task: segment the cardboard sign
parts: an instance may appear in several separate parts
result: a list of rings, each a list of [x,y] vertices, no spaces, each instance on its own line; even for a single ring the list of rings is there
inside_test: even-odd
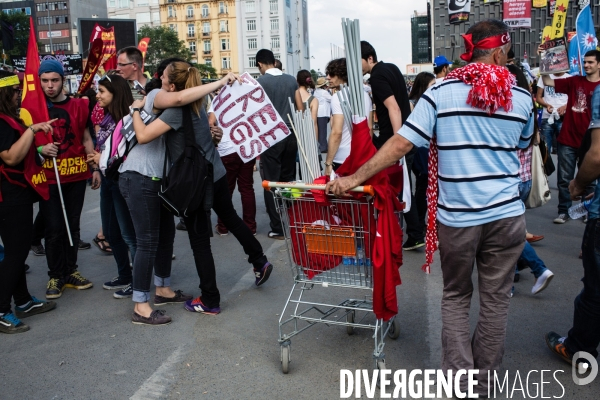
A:
[[[290,133],[289,129],[275,109],[260,84],[246,72],[240,76],[244,83],[235,82],[232,86],[224,86],[218,96],[213,99],[213,109],[219,125],[223,130],[223,137],[230,140],[239,156],[245,162],[251,161],[273,145],[286,138]]]
[[[504,0],[503,5],[503,16],[504,14],[503,22],[512,28],[531,28],[531,0]]]

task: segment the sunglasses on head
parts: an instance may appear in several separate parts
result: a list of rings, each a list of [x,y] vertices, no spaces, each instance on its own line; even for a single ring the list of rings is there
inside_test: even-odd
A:
[[[108,74],[107,74],[98,81],[100,82],[106,79],[110,82],[112,83],[112,81]]]

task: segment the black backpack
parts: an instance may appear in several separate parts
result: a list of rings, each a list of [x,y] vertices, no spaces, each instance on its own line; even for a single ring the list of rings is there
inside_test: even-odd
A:
[[[183,106],[182,111],[185,136],[185,146],[183,152],[172,164],[168,174],[166,173],[169,156],[169,151],[167,146],[163,171],[163,178],[160,190],[158,194],[164,206],[177,217],[187,217],[196,212],[208,212],[212,208],[213,192],[213,165],[206,160],[205,153],[196,142],[192,122],[190,106]]]

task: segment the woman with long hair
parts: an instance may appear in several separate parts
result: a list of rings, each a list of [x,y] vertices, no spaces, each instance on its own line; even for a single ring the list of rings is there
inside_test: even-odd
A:
[[[152,123],[145,126],[137,112],[133,114],[136,137],[140,143],[146,143],[164,136],[169,150],[168,158],[172,161],[177,160],[182,153],[185,145],[185,129],[183,125],[183,109],[177,106],[190,104],[192,122],[196,143],[204,150],[206,160],[213,166],[213,195],[212,208],[227,228],[233,234],[243,247],[254,270],[256,287],[262,285],[269,277],[273,267],[264,254],[262,247],[249,228],[236,213],[231,200],[225,169],[213,142],[213,138],[206,113],[202,105],[203,97],[229,83],[239,79],[236,75],[230,74],[218,81],[202,86],[200,75],[197,69],[184,62],[174,62],[167,67],[162,76],[163,85],[161,91],[154,100],[154,107],[166,110]],[[185,218],[191,247],[193,251],[196,267],[200,280],[201,296],[185,301],[185,308],[189,311],[215,315],[220,313],[220,294],[217,287],[215,265],[210,245],[211,231],[207,213],[203,209]],[[135,101],[134,107],[140,107],[144,103]]]
[[[136,235],[136,252],[133,262],[133,277],[131,285],[115,293],[115,297],[132,297],[134,304],[134,310],[131,321],[136,324],[155,325],[169,324],[172,318],[163,310],[153,310],[150,304],[150,292],[151,282],[155,283],[154,305],[177,304],[193,298],[178,290],[174,291],[170,288],[173,247],[175,232],[173,216],[162,204],[158,195],[163,174],[164,160],[166,148],[164,138],[160,136],[154,140],[142,141],[130,149],[128,156],[120,167],[119,185],[120,191],[127,204]],[[147,94],[143,111],[150,116],[149,123],[156,118],[159,111],[153,107],[154,99],[161,89],[154,89]],[[139,106],[139,101],[134,101],[131,113],[134,121],[138,118],[141,110],[134,107]],[[168,65],[163,62],[158,68],[159,74]]]
[[[33,203],[40,199],[26,177],[38,156],[32,146],[37,131],[52,132],[51,121],[25,126],[18,114],[19,98],[21,93],[19,80],[16,75],[7,71],[0,71],[0,235],[5,249],[4,258],[0,264],[0,332],[12,334],[28,331],[30,327],[19,320],[57,307],[54,301],[42,301],[30,295],[27,287],[25,262],[30,248],[33,225]],[[11,299],[15,304],[15,313],[11,308]],[[50,156],[55,155],[56,148]]]
[[[300,70],[297,74],[297,82],[299,87],[295,93],[295,102],[297,110],[303,111],[306,109],[306,105],[308,105],[312,119],[313,119],[316,138],[318,139],[318,126],[317,121],[319,105],[318,99],[313,96],[309,90],[315,90],[315,85],[313,81],[311,73],[307,70]]]
[[[100,203],[102,226],[102,231],[106,239],[111,245],[112,253],[117,264],[118,276],[103,284],[103,288],[109,290],[117,290],[126,288],[132,282],[132,274],[130,266],[129,251],[133,260],[136,253],[136,236],[132,220],[125,200],[121,194],[118,181],[105,176],[101,182]],[[104,110],[104,116],[101,121],[96,136],[97,140],[94,154],[88,155],[88,162],[94,161],[99,166],[101,154],[105,152],[110,152],[109,157],[114,153],[119,144],[114,138],[113,132],[121,126],[121,121],[129,112],[129,105],[133,103],[133,98],[127,81],[119,75],[113,74],[106,74],[98,83],[97,103]]]
[[[435,75],[429,72],[424,72],[420,73],[416,76],[411,90],[409,94],[409,100],[411,108],[411,112],[416,104],[425,91],[435,83]]]

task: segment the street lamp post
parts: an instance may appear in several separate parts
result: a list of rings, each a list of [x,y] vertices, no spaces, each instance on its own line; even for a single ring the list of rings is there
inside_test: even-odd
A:
[[[48,35],[50,42],[51,50],[51,54],[55,54],[54,53],[52,38],[52,34],[50,22],[49,6],[49,2],[46,2],[47,17],[48,29]]]

